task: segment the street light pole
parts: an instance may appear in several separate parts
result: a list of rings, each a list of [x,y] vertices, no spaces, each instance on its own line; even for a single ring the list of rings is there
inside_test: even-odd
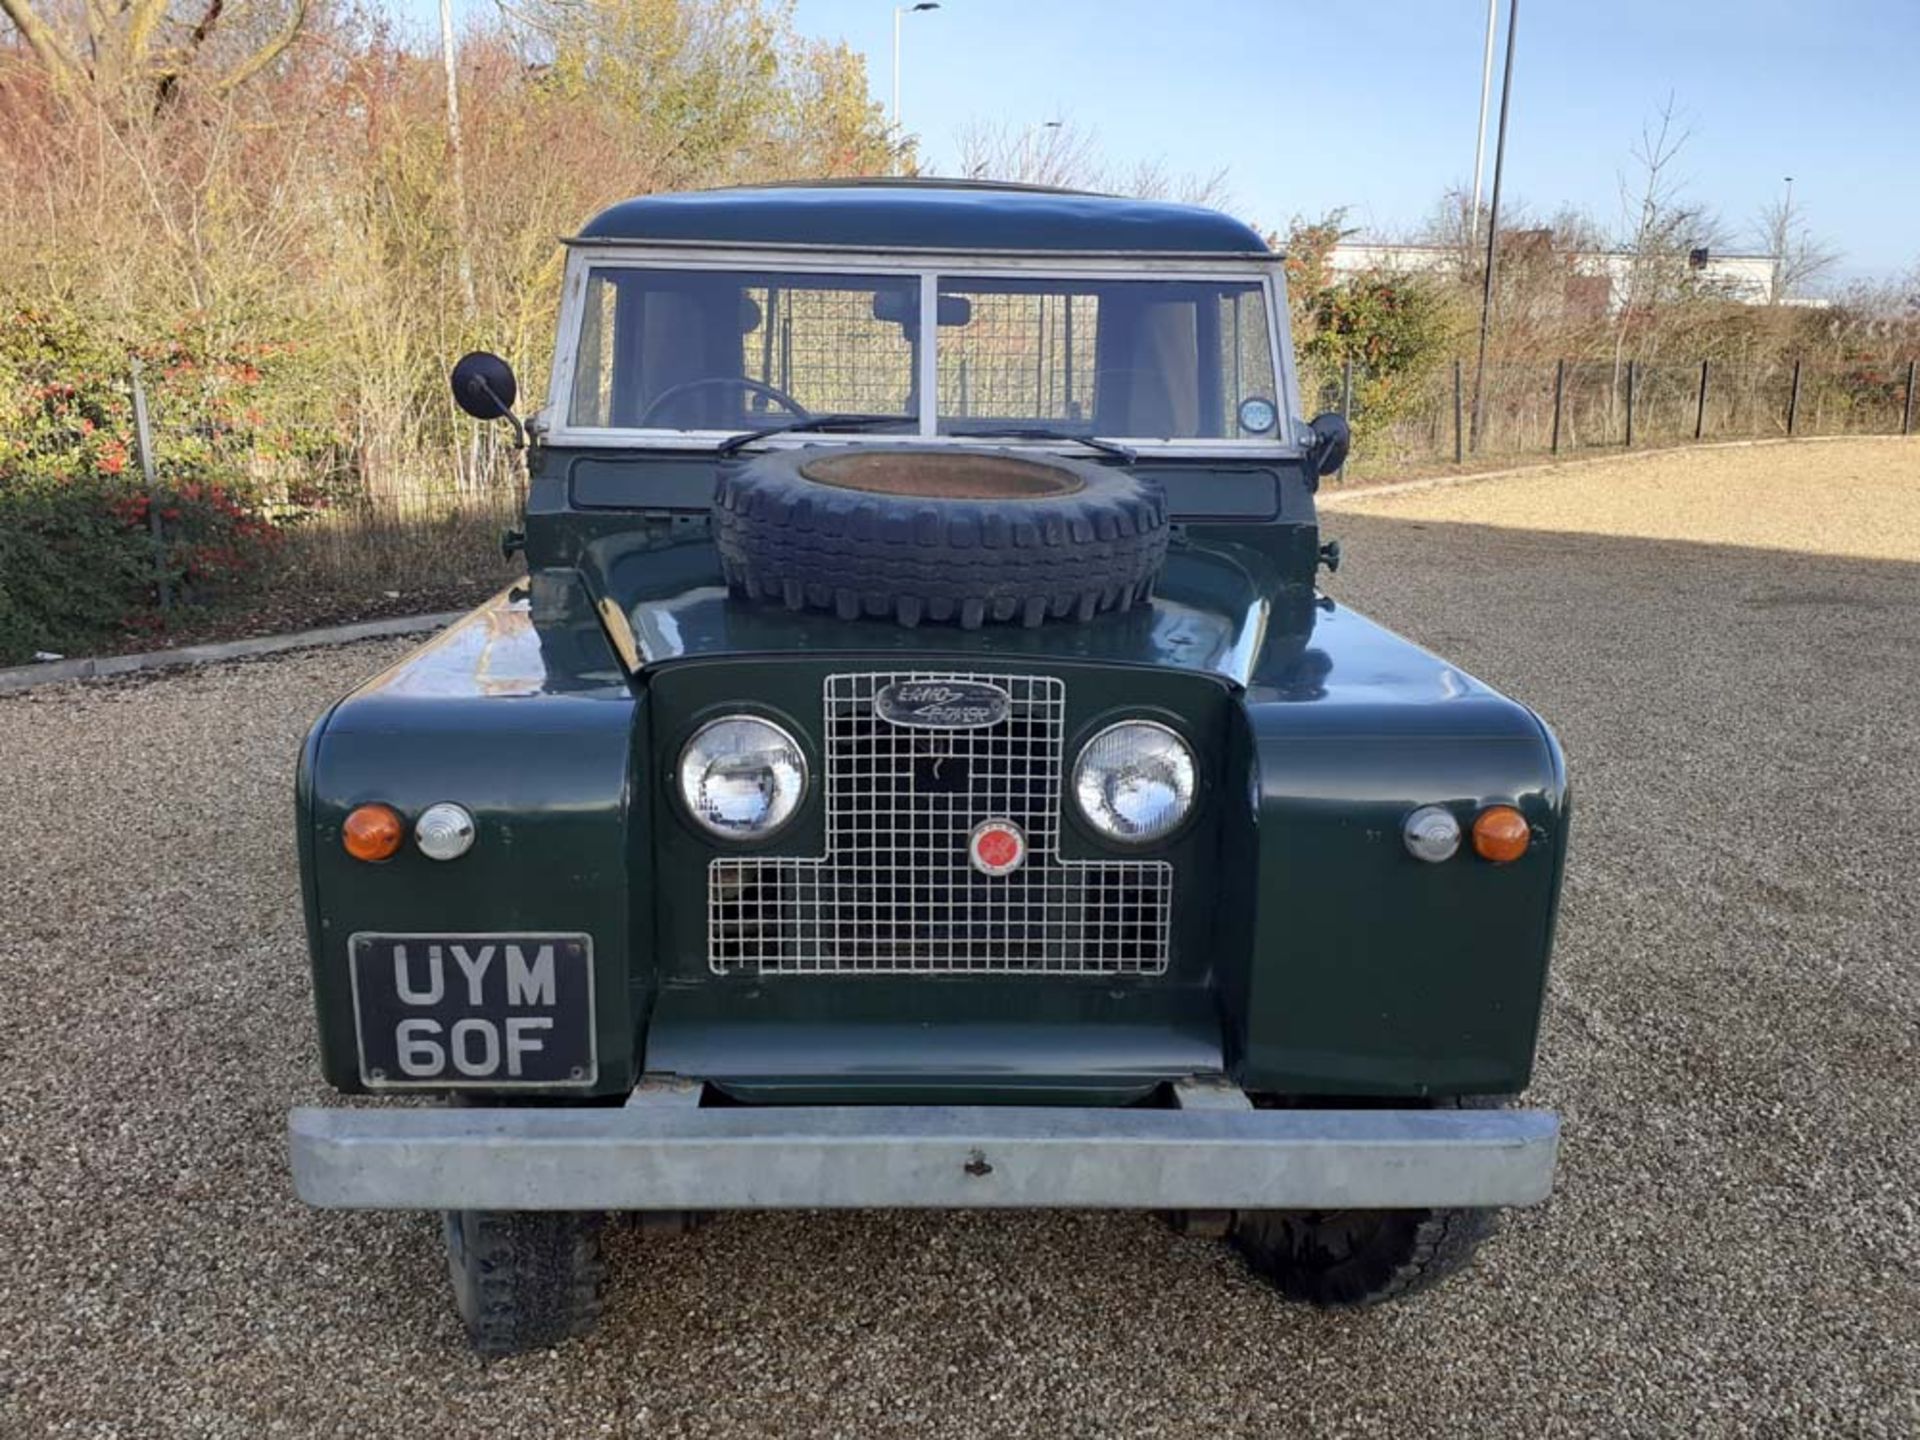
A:
[[[1040,159],[1044,152],[1035,150],[1035,141],[1043,131],[1062,129],[1063,121],[1055,119],[1031,124],[1022,132],[1017,174],[1009,178],[1025,183],[1050,183],[1040,177]]]
[[[1492,303],[1494,297],[1498,217],[1507,135],[1517,23],[1518,0],[1510,0],[1490,210],[1476,366],[1470,444],[1476,452],[1479,446],[1484,416],[1484,372]]]
[[[901,33],[902,17],[906,14],[936,10],[941,8],[937,0],[922,0],[922,3],[895,6],[893,12],[892,97],[891,117],[893,129],[897,132],[900,126],[901,114],[901,87],[900,78],[901,56]]]
[[[450,0],[440,0],[439,13],[445,81],[448,134],[455,219],[456,256],[466,318],[471,323],[476,307],[476,295],[467,232],[467,208],[462,131],[458,99],[456,42]]]
[[[1475,159],[1473,174],[1467,250],[1470,255],[1478,236],[1477,230],[1491,85],[1498,0],[1489,0],[1483,54],[1483,69]]]

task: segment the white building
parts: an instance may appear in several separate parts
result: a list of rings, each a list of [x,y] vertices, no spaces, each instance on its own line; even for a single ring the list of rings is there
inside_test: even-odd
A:
[[[1622,305],[1634,258],[1626,252],[1594,250],[1554,252],[1550,233],[1542,230],[1502,232],[1501,257],[1547,255],[1565,265],[1568,277],[1567,302],[1570,307],[1612,313]],[[1376,241],[1355,237],[1341,240],[1328,255],[1331,274],[1342,279],[1369,272],[1412,274],[1458,273],[1463,267],[1463,253],[1456,247]],[[1772,255],[1715,252],[1702,248],[1692,252],[1687,260],[1699,287],[1739,303],[1759,305],[1771,302],[1775,265]]]

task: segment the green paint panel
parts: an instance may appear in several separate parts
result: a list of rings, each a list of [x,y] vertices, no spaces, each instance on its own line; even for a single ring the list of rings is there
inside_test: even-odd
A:
[[[316,727],[303,754],[298,784],[303,871],[324,1073],[342,1091],[361,1090],[347,967],[347,939],[353,932],[444,933],[583,931],[593,937],[599,1079],[588,1094],[618,1094],[632,1087],[634,1042],[649,997],[634,964],[636,935],[646,934],[651,893],[645,854],[631,854],[630,836],[650,830],[647,793],[629,785],[633,756],[646,748],[646,703],[627,687],[600,632],[561,622],[537,632],[524,605],[502,600],[466,619],[338,704]],[[343,817],[359,803],[386,802],[410,823],[428,804],[457,801],[476,817],[474,849],[457,861],[436,863],[408,842],[387,862],[367,865],[346,855],[340,839]]]
[[[585,930],[595,941],[602,1095],[620,1095],[644,1067],[695,1072],[749,1103],[849,1100],[1129,1104],[1175,1075],[1225,1067],[1246,1087],[1288,1096],[1372,1096],[1519,1091],[1529,1076],[1566,842],[1568,789],[1558,748],[1536,716],[1451,665],[1312,591],[1318,536],[1304,474],[1285,471],[1282,521],[1183,528],[1152,604],[1083,624],[909,629],[728,597],[703,520],[685,515],[570,511],[550,461],[536,461],[530,598],[502,597],[354,693],[316,727],[300,766],[301,854],[326,1075],[345,1091],[359,1089],[344,941],[355,929],[437,932]],[[1192,821],[1149,855],[1175,866],[1169,966],[1165,975],[803,976],[711,971],[707,959],[707,867],[728,852],[685,817],[672,775],[685,739],[707,718],[742,711],[775,717],[802,741],[816,784],[795,823],[755,854],[816,857],[824,845],[822,684],[834,673],[906,669],[1056,676],[1065,684],[1064,774],[1087,737],[1116,718],[1153,717],[1187,735],[1201,759],[1201,795]],[[465,803],[480,821],[474,852],[440,865],[409,848],[384,866],[352,862],[339,847],[343,814],[367,799],[395,804],[409,819],[438,799]],[[1465,853],[1436,866],[1409,857],[1400,830],[1411,808],[1443,803],[1466,823],[1488,803],[1518,804],[1536,833],[1527,857],[1499,867]],[[1115,854],[1079,825],[1063,794],[1062,856],[1084,860]],[[607,625],[633,641],[640,669],[626,673]]]

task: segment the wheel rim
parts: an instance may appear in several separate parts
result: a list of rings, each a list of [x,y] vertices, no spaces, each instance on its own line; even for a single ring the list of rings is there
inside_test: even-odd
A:
[[[1061,467],[1007,455],[984,455],[959,452],[915,451],[910,456],[873,452],[852,452],[813,460],[801,467],[800,474],[817,483],[871,493],[930,499],[1022,501],[1063,497],[1085,489],[1081,477]]]

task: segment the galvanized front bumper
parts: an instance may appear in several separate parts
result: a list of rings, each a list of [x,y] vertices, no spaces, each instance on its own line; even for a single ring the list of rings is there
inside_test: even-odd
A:
[[[646,1104],[615,1108],[297,1109],[289,1117],[295,1191],[309,1204],[331,1208],[664,1210],[897,1207],[980,1208],[1318,1209],[1526,1205],[1550,1193],[1558,1140],[1558,1117],[1539,1110],[1260,1110],[1226,1102],[1177,1109],[885,1106],[738,1108]]]

